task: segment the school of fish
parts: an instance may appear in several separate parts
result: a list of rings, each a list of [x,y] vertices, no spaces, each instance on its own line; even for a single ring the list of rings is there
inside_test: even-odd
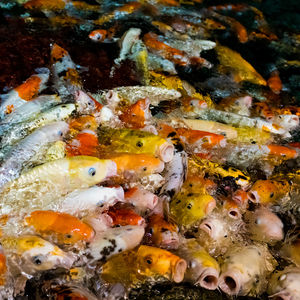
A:
[[[91,44],[114,43],[118,52],[110,72],[111,79],[120,66],[131,62],[139,82],[137,86],[121,86],[106,91],[100,85],[97,94],[85,90],[80,68],[63,45],[53,42],[49,47],[50,63],[39,69],[20,85],[0,95],[0,299],[11,300],[24,293],[27,282],[48,272],[58,279],[48,286],[48,299],[120,299],[128,294],[132,288],[164,281],[183,282],[232,296],[260,296],[265,293],[273,300],[300,300],[300,145],[298,140],[300,108],[297,104],[280,104],[281,95],[288,92],[280,77],[279,63],[271,66],[262,75],[236,50],[222,44],[215,33],[229,34],[237,44],[258,43],[280,44],[280,40],[257,8],[246,4],[232,4],[201,6],[201,0],[78,1],[68,0],[17,0],[13,2],[27,12],[22,16],[28,24],[44,19],[52,26],[78,26]],[[138,18],[145,20],[149,27],[135,25],[125,28],[119,25]],[[254,21],[251,27],[241,21],[242,14],[251,14]],[[210,74],[201,84],[194,85],[192,77]],[[300,35],[290,36],[299,53]]]

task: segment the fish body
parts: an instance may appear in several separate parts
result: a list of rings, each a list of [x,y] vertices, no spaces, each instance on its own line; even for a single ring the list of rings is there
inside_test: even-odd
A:
[[[0,286],[4,286],[6,282],[7,265],[6,261],[6,257],[3,251],[2,246],[0,249]]]
[[[33,75],[29,78],[23,83],[19,86],[14,89],[7,94],[0,96],[1,100],[0,111],[0,115],[1,119],[14,111],[19,107],[28,101],[30,101],[38,95],[38,93],[45,89],[46,85],[45,85],[49,78],[50,71],[46,68],[41,68],[36,70],[37,74]]]
[[[93,186],[86,189],[79,189],[72,192],[68,194],[64,197],[57,200],[54,206],[58,207],[59,211],[71,214],[76,216],[80,216],[88,213],[98,208],[102,208],[108,207],[114,205],[117,201],[124,202],[124,192],[122,187],[111,187]],[[55,208],[51,206],[53,205],[49,206],[53,209]]]
[[[300,300],[300,269],[292,266],[289,266],[284,269],[280,271],[276,271],[272,276],[268,286],[268,292],[270,295],[270,297],[276,299],[276,297],[279,299]]]
[[[103,270],[101,276],[105,281],[112,283],[120,282],[126,286],[143,282],[154,277],[164,277],[169,280],[180,282],[183,280],[184,274],[187,266],[185,260],[184,260],[168,251],[159,248],[142,245],[137,250],[127,251],[113,257],[107,263],[103,265]],[[117,265],[122,272],[116,272],[116,267]]]
[[[69,214],[65,213],[50,211],[35,211],[25,218],[26,225],[34,228],[36,232],[40,234],[44,237],[50,237],[58,243],[61,244],[73,244],[80,241],[90,241],[94,236],[94,232],[92,228],[75,217]]]
[[[154,214],[149,217],[147,224],[146,233],[146,237],[148,244],[153,245],[157,247],[168,249],[175,249],[178,247],[179,243],[178,227],[174,222],[165,220],[164,217],[158,214]]]
[[[88,252],[92,258],[91,263],[98,261],[105,261],[113,255],[120,253],[120,252],[132,249],[138,245],[139,245],[144,235],[145,229],[141,226],[126,225],[128,226],[117,227],[109,229],[104,232],[97,235],[89,245]]]
[[[280,218],[269,209],[262,207],[257,209],[253,212],[247,212],[245,216],[247,227],[252,239],[258,241],[267,242],[271,244],[275,242],[283,239],[284,235],[283,228],[284,226]]]
[[[113,226],[117,226],[115,225],[122,226],[131,225],[142,226],[145,224],[145,220],[131,208],[118,208],[112,207],[108,210],[107,214],[111,217],[113,222]]]
[[[1,164],[0,171],[0,186],[2,186],[9,181],[19,176],[23,166],[26,162],[40,151],[43,147],[49,143],[61,140],[68,130],[68,125],[64,122],[57,122],[38,129],[21,141],[11,149],[7,155],[2,159],[6,160]]]
[[[256,84],[265,86],[267,83],[259,73],[257,73],[255,69],[245,60],[244,60],[240,54],[224,46],[217,45],[215,49],[216,49],[218,57],[220,61],[222,68],[229,70],[232,74],[236,82],[247,81]]]
[[[119,152],[142,154],[150,154],[158,156],[162,161],[167,162],[171,161],[173,157],[173,145],[169,143],[164,139],[160,137],[148,132],[129,129],[114,129],[106,127],[100,127],[98,133],[99,139],[104,147],[107,146],[107,150],[115,152]]]
[[[14,144],[26,136],[35,129],[58,121],[63,121],[67,119],[75,109],[75,104],[63,104],[54,107],[40,114],[35,118],[30,121],[18,124],[18,123],[13,126],[2,138],[1,143],[3,148]]]
[[[36,167],[23,174],[18,178],[6,184],[1,191],[2,203],[1,209],[3,213],[14,214],[19,210],[20,213],[24,211],[30,212],[38,209],[42,209],[58,197],[65,195],[76,189],[85,188],[92,186],[116,174],[116,167],[115,163],[109,160],[101,160],[97,158],[88,156],[74,156],[76,157],[65,158],[58,160],[49,162]]]
[[[13,254],[18,256],[20,265],[19,266],[25,273],[33,275],[36,271],[43,271],[53,269],[59,267],[67,268],[67,269],[71,267],[75,260],[74,257],[60,249],[60,248],[41,238],[37,236],[25,235],[26,236],[12,237],[8,237],[2,238],[1,243],[3,247],[8,253]]]
[[[288,197],[291,190],[291,184],[286,180],[273,180],[257,180],[248,192],[249,200],[255,203],[259,203],[263,205],[272,205],[284,201]]]
[[[213,290],[217,288],[220,269],[219,265],[215,259],[209,255],[207,251],[197,243],[196,239],[189,239],[184,242],[176,252],[178,255],[186,260],[188,266],[187,270],[185,274],[185,280],[194,284],[210,290]]]
[[[0,132],[2,133],[7,132],[12,125],[30,120],[36,117],[40,113],[45,110],[49,109],[51,107],[61,103],[61,98],[56,95],[42,95],[37,97],[30,101],[26,102],[19,107],[11,113],[5,116],[5,117],[0,123]]]
[[[221,267],[221,274],[219,282],[219,286],[222,291],[229,295],[253,295],[260,294],[267,282],[265,277],[273,271],[275,263],[273,258],[266,247],[252,245],[240,247],[236,246],[229,250]]]
[[[81,84],[80,77],[75,64],[72,60],[68,52],[57,44],[53,44],[51,48],[51,55],[52,71],[54,78],[55,87],[58,92],[61,96],[65,96],[69,94],[69,93],[74,94],[76,91],[81,90]]]

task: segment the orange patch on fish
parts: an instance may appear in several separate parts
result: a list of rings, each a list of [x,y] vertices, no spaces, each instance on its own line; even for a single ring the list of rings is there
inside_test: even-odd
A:
[[[118,225],[122,226],[131,225],[143,225],[146,221],[132,209],[128,208],[120,208],[118,209],[113,207],[108,210],[107,214],[112,218],[113,224],[114,226]]]
[[[51,59],[52,63],[56,63],[55,62],[60,60],[61,59],[65,56],[68,55],[68,52],[64,49],[55,43],[52,48],[51,51]]]
[[[142,99],[125,109],[125,110],[119,117],[119,119],[127,124],[131,128],[136,128],[134,129],[143,128],[145,125],[145,120],[146,122],[145,115],[146,111],[148,108],[149,104],[147,100],[148,99]]]
[[[89,34],[89,38],[93,40],[95,40],[99,42],[103,42],[107,37],[108,35],[108,31],[104,29],[98,29],[93,31]]]
[[[271,72],[269,79],[268,78],[267,83],[269,87],[275,94],[279,94],[281,92],[282,88],[282,82],[279,76],[279,72],[277,70],[273,70],[275,71]]]
[[[12,103],[10,106],[9,104],[6,108],[5,113],[8,114],[12,113],[14,110],[14,106]]]
[[[276,145],[267,145],[267,146],[270,151],[270,153],[268,154],[276,156],[283,157],[286,159],[292,159],[297,157],[298,155],[297,151],[293,149],[284,146]]]
[[[39,234],[48,236],[55,235],[59,243],[70,244],[75,243],[79,241],[87,241],[91,240],[94,236],[94,230],[88,225],[84,223],[77,218],[69,214],[51,211],[33,211],[31,215],[25,218],[26,224],[33,227]]]
[[[65,79],[70,81],[69,82],[73,85],[81,86],[80,85],[80,76],[77,70],[70,68],[66,71]]]
[[[0,253],[0,284],[2,287],[5,283],[5,276],[7,271],[6,258],[4,254],[5,253]]]
[[[66,149],[67,156],[75,156],[82,155],[93,156],[97,156],[98,152],[99,143],[97,134],[95,132],[88,130],[80,132],[76,136],[76,137],[71,140],[67,142]]]
[[[124,174],[124,172],[132,172],[136,173],[149,174],[163,171],[164,163],[159,159],[152,155],[148,154],[132,154],[122,153],[120,154],[109,155],[105,157],[115,162],[117,166],[117,170],[119,175]]]
[[[190,145],[192,145],[198,142],[201,142],[201,146],[205,148],[211,148],[215,146],[225,146],[226,140],[224,136],[222,135],[212,133],[204,131],[188,129],[184,128],[180,128],[176,130],[178,134],[181,138],[183,140]]]
[[[130,2],[126,4],[117,9],[117,11],[121,12],[125,12],[130,14],[137,10],[141,7],[141,3],[137,2]]]
[[[151,32],[144,35],[143,40],[147,48],[154,52],[171,61],[179,65],[185,66],[188,62],[185,52],[182,51],[172,47],[161,41],[159,41],[159,36]]]
[[[34,98],[38,94],[41,82],[41,80],[39,76],[38,75],[34,75],[29,78],[23,83],[19,86],[15,88],[15,90],[18,94],[21,99],[28,101]]]

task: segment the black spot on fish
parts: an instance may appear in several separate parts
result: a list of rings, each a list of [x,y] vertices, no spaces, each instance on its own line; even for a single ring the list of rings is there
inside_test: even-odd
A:
[[[174,203],[178,204],[181,203],[181,200],[178,200]]]
[[[169,138],[172,137],[176,136],[176,132],[174,131],[170,133],[169,133],[167,137]]]
[[[187,197],[190,197],[194,195],[193,193],[189,193],[188,192]]]
[[[123,249],[121,247],[118,251],[119,253],[123,251]]]
[[[64,70],[59,73],[58,74],[59,77],[65,77],[67,73],[67,72],[68,71]]]
[[[240,175],[236,178],[239,179],[247,180],[247,177],[243,176],[244,175]]]
[[[273,198],[274,194],[274,193],[273,191],[270,195],[270,198]]]

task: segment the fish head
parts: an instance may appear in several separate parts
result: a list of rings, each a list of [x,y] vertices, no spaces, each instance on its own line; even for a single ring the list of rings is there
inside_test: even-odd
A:
[[[91,114],[95,112],[96,111],[101,111],[103,105],[101,104],[95,99],[91,96],[87,94],[81,90],[77,90],[76,92],[75,90],[75,99],[77,106],[77,111],[78,111],[82,114]]]
[[[89,34],[89,38],[94,41],[101,42],[103,42],[106,38],[108,35],[108,31],[104,29],[98,29],[93,31]]]
[[[113,161],[109,160],[101,160],[95,157],[89,156],[75,156],[69,158],[70,162],[69,167],[69,171],[71,176],[71,180],[72,180],[74,184],[78,184],[77,188],[82,187],[89,187],[101,182],[111,176],[115,176],[117,173],[117,169],[116,165]]]
[[[57,267],[61,267],[69,269],[72,265],[75,260],[73,256],[61,250],[61,249],[47,241],[39,237],[35,236],[25,236],[18,239],[18,249],[21,253],[22,257],[27,265],[26,267],[29,267],[36,271],[40,271],[49,270]]]
[[[183,280],[185,271],[187,267],[186,261],[168,251],[162,249],[143,245],[138,248],[137,253],[137,262],[140,274],[148,276],[152,276],[159,275],[166,277],[176,282],[180,282]]]

